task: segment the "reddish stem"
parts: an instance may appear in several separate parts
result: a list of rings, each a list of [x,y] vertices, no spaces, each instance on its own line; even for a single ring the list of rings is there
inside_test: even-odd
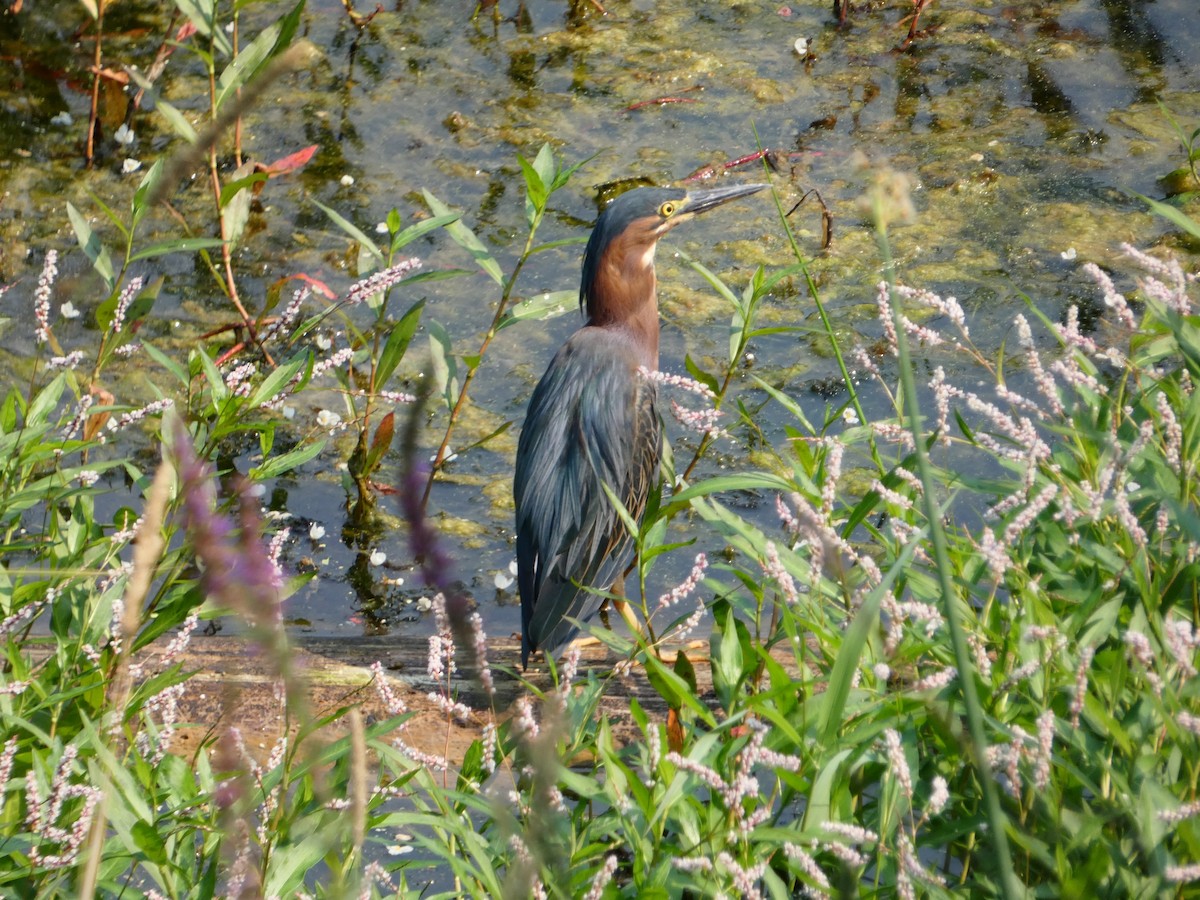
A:
[[[700,101],[696,98],[692,98],[669,96],[637,102],[626,107],[626,111],[633,111],[645,107],[655,105],[663,105],[677,103],[695,103]]]

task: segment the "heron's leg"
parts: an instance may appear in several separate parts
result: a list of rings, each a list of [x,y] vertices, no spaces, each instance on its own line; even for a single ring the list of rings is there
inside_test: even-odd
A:
[[[632,636],[645,635],[643,626],[641,622],[634,613],[630,603],[623,599],[613,601],[615,608],[628,627]]]
[[[612,603],[630,630],[631,635],[644,637],[653,640],[653,635],[638,618],[634,612],[630,603],[623,599],[613,599]],[[651,645],[651,650],[660,661],[669,665],[673,665],[680,651],[690,651],[695,659],[694,653],[707,649],[707,641],[694,640],[679,648],[664,650],[655,643]],[[617,583],[611,589],[613,594],[623,596],[623,583]]]

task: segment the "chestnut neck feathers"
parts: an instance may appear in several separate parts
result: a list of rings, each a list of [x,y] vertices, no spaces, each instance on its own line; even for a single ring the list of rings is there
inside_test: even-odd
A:
[[[591,281],[583,284],[582,298],[589,326],[625,331],[637,344],[640,351],[648,357],[647,365],[657,366],[659,326],[654,259],[657,236],[635,226],[626,229],[609,241],[593,265],[585,267],[585,274],[591,274]]]

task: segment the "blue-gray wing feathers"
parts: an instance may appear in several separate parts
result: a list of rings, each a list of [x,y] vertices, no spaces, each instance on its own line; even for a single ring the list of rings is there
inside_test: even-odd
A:
[[[606,483],[634,517],[640,519],[649,489],[657,478],[662,439],[654,384],[637,374],[638,356],[625,340],[605,329],[583,327],[561,348],[535,390],[519,442],[514,483],[519,588],[522,600],[522,663],[536,648],[550,654],[569,641],[579,629],[564,617],[585,621],[597,612],[604,599],[586,589],[608,590],[622,575],[634,556],[634,543],[600,485]]]

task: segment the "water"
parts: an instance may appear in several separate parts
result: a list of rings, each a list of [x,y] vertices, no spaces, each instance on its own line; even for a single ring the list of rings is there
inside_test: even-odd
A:
[[[1120,240],[1190,252],[1135,197],[1164,195],[1158,180],[1185,159],[1158,99],[1189,132],[1200,123],[1200,21],[1193,0],[945,3],[926,11],[917,42],[901,50],[909,4],[858,5],[844,30],[836,29],[827,5],[610,1],[603,17],[587,2],[502,2],[472,22],[469,3],[407,2],[386,10],[359,34],[336,1],[313,0],[300,29],[316,50],[306,67],[276,84],[245,124],[247,154],[268,162],[313,143],[320,149],[307,168],[267,185],[236,259],[240,290],[254,307],[276,279],[304,272],[342,290],[355,279],[356,253],[310,198],[334,207],[369,234],[394,206],[411,222],[424,187],[458,210],[508,271],[525,240],[517,152],[530,157],[548,140],[567,163],[597,156],[554,201],[539,238],[548,241],[585,234],[596,213],[596,186],[632,177],[665,184],[767,145],[789,155],[772,180],[787,207],[816,187],[834,214],[834,244],[819,251],[820,216],[810,200],[791,217],[840,334],[874,342],[881,333],[871,317],[881,262],[856,201],[877,166],[886,164],[912,176],[918,220],[891,231],[902,279],[961,299],[981,350],[995,355],[1028,293],[1051,318],[1078,302],[1094,320],[1096,296],[1078,270],[1083,261],[1111,264]],[[115,244],[88,191],[123,210],[140,176],[120,174],[125,156],[149,163],[172,147],[170,132],[154,112],[134,116],[135,143],[124,151],[106,138],[96,171],[81,172],[82,133],[88,107],[90,37],[75,39],[82,8],[31,5],[0,20],[0,283],[22,282],[4,298],[0,354],[16,376],[28,371],[27,303],[46,247],[74,248],[63,202],[69,198]],[[352,449],[345,436],[301,471],[270,486],[267,505],[294,518],[288,568],[319,573],[288,605],[297,626],[323,634],[427,633],[402,526],[392,521],[364,541],[345,531],[345,496],[337,466]],[[728,309],[673,252],[684,249],[740,289],[755,265],[785,266],[790,258],[770,201],[756,196],[673,232],[659,252],[663,369],[681,373],[685,354],[713,369],[724,360]],[[492,634],[517,629],[515,597],[494,584],[512,559],[509,484],[517,430],[451,463],[430,504]],[[506,330],[491,347],[454,446],[464,446],[521,415],[530,390],[556,347],[580,322],[572,315]],[[814,420],[839,396],[811,300],[796,286],[768,303],[763,322],[809,329],[755,341],[753,372],[797,397]],[[177,254],[134,269],[167,280],[145,335],[165,348],[184,347],[232,315],[198,258]],[[485,276],[425,285],[426,319],[444,323],[461,353],[474,353],[499,293]],[[132,3],[112,7],[106,44],[109,62],[149,65],[165,26],[159,7]],[[104,294],[77,248],[64,261],[55,305],[69,298],[85,315],[54,327],[63,344],[95,346],[90,312]],[[520,295],[578,286],[579,247],[536,255],[521,278]],[[163,83],[171,100],[198,116],[205,86],[195,59],[177,51]],[[199,235],[211,233],[211,205],[200,176],[171,199]],[[470,266],[462,250],[436,235],[413,248],[433,267]],[[660,564],[650,590],[653,598],[691,567],[690,549]],[[745,429],[736,426],[709,467],[746,465]],[[143,368],[108,385],[122,401],[149,400]],[[783,413],[766,403],[755,423],[771,443],[782,436]],[[285,8],[257,4],[242,27],[250,35]],[[312,428],[318,407],[336,398],[317,394],[297,413],[296,428]],[[175,235],[177,220],[156,210],[147,226]],[[770,498],[749,498],[748,514],[770,521]],[[255,463],[252,441],[233,457],[242,471]],[[792,48],[797,37],[808,37],[813,57],[802,61]],[[737,383],[752,408],[761,402],[746,377]],[[762,180],[753,165],[731,178]],[[320,541],[306,537],[313,523],[327,530]],[[691,102],[631,106],[664,97]],[[394,480],[394,456],[380,478]],[[67,110],[72,126],[51,122]]]

